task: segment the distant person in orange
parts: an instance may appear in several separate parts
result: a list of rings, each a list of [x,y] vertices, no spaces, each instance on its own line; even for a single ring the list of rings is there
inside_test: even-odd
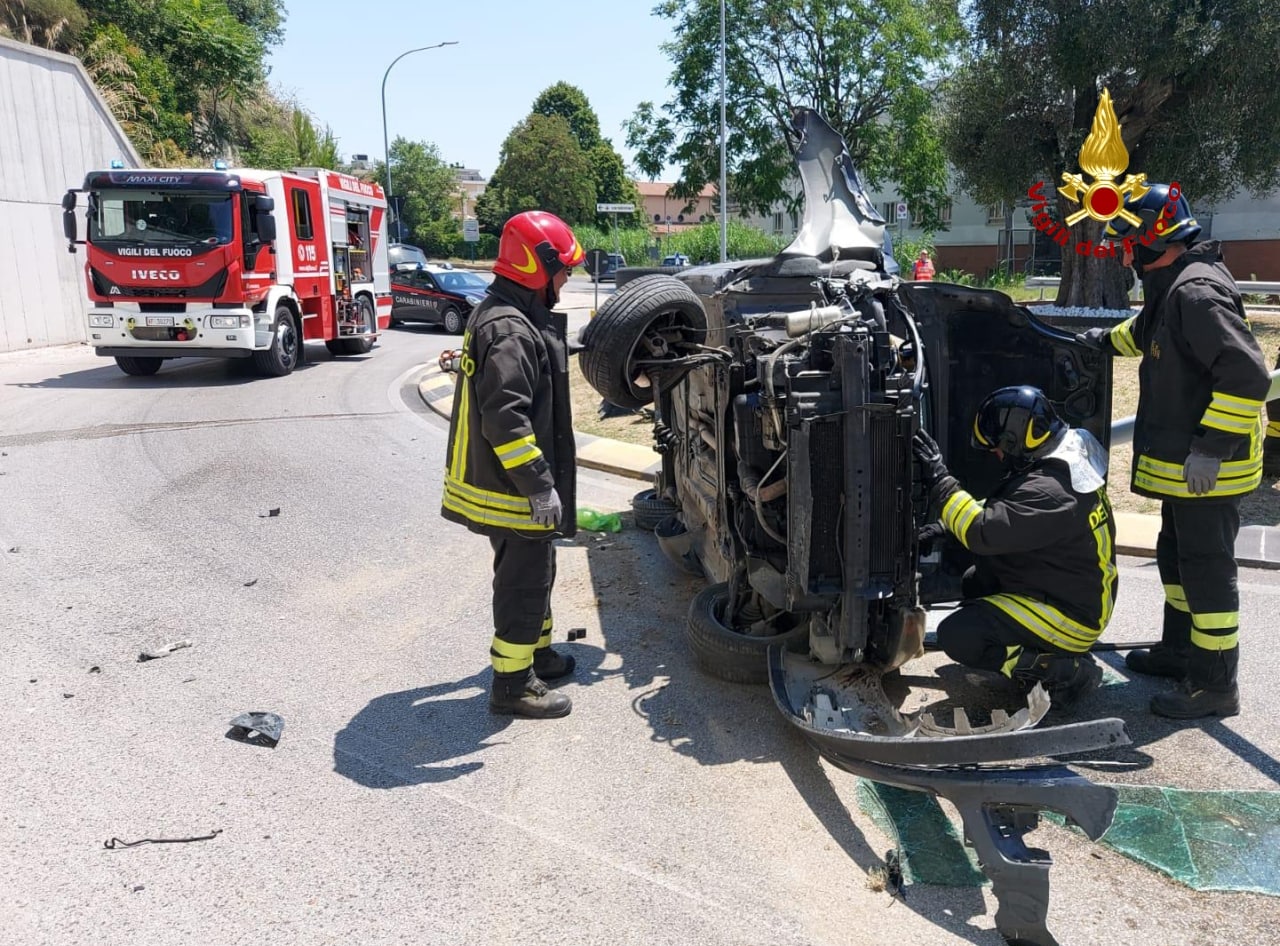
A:
[[[935,268],[927,249],[922,249],[919,254],[913,265],[913,279],[916,281],[932,281],[935,274]]]

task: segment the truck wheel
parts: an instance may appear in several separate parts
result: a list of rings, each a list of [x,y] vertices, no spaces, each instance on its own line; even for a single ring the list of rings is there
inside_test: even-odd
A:
[[[670,275],[650,274],[635,279],[606,300],[581,334],[579,339],[586,347],[579,357],[581,369],[587,381],[606,400],[622,408],[637,409],[653,402],[653,387],[637,382],[644,370],[637,362],[679,356],[675,346],[684,343],[704,341],[707,327],[706,316],[698,296],[685,284]]]
[[[442,323],[443,327],[448,334],[459,335],[463,333],[465,321],[460,312],[454,306],[447,306],[442,314]]]
[[[703,589],[691,600],[686,627],[688,640],[698,665],[709,675],[729,682],[754,684],[766,682],[768,677],[767,652],[772,645],[781,644],[788,649],[800,651],[807,649],[809,631],[807,622],[792,614],[779,611],[767,616],[768,605],[761,602],[752,602],[756,608],[751,627],[729,627],[723,623],[729,596],[729,584],[717,583]],[[763,634],[748,633],[753,630],[763,630]]]
[[[661,521],[678,513],[680,509],[665,498],[659,497],[654,489],[647,489],[636,494],[631,501],[634,522],[637,528],[652,532]]]
[[[115,360],[120,369],[125,373],[132,376],[150,376],[155,374],[161,366],[163,359],[156,357],[115,356]]]
[[[372,350],[374,342],[374,335],[377,330],[375,309],[367,297],[361,296],[358,300],[359,321],[367,334],[352,338],[343,338],[326,341],[326,348],[335,356],[368,354]]]
[[[281,377],[290,374],[298,364],[301,341],[293,314],[289,307],[282,304],[277,306],[272,331],[272,342],[268,351],[254,351],[253,356],[254,365],[260,374],[270,377]]]

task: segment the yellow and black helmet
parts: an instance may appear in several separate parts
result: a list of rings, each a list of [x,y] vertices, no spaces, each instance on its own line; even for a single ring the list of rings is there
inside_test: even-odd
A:
[[[1105,236],[1116,239],[1128,239],[1159,256],[1172,244],[1193,244],[1200,234],[1201,228],[1192,213],[1188,202],[1178,185],[1155,183],[1137,200],[1125,202],[1124,209],[1140,219],[1142,224],[1136,227],[1119,216],[1111,220],[1105,230]]]
[[[982,402],[976,413],[971,439],[972,447],[987,451],[1002,450],[1006,462],[1016,466],[1035,460],[1053,448],[1066,426],[1042,391],[1033,386],[1009,386],[994,391]]]

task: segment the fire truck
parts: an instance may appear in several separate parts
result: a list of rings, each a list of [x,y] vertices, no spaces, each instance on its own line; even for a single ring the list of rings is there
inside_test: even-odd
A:
[[[380,185],[324,169],[300,168],[290,172],[218,168],[212,169],[113,169],[88,172],[81,188],[69,190],[63,198],[63,224],[70,251],[86,246],[85,276],[89,302],[87,336],[99,356],[112,357],[127,375],[154,375],[165,359],[189,357],[251,359],[261,375],[287,376],[304,357],[306,341],[322,341],[334,356],[368,354],[380,330],[389,326],[392,305],[386,234],[386,201]],[[78,239],[78,194],[87,198],[85,239]]]

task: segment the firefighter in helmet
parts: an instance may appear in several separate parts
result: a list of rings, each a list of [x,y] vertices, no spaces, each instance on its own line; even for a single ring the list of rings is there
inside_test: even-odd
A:
[[[976,564],[964,575],[964,603],[941,622],[936,633],[939,646],[950,658],[966,666],[1000,673],[1027,689],[1042,683],[1056,709],[1068,709],[1100,683],[1101,670],[1088,652],[1111,618],[1118,581],[1114,544],[1115,527],[1106,493],[1107,453],[1090,432],[1065,425],[1040,389],[1024,386],[1001,388],[990,394],[978,408],[970,441],[975,448],[992,452],[1003,463],[1007,474],[983,503],[973,497],[951,476],[933,439],[921,429],[913,445],[933,504],[941,510],[940,521],[923,527],[920,538],[924,547],[948,534],[976,556]]]
[[[1242,301],[1216,241],[1197,241],[1201,229],[1177,185],[1154,184],[1141,199],[1126,202],[1126,209],[1142,219],[1140,228],[1118,219],[1108,226],[1108,235],[1123,242],[1124,258],[1142,280],[1145,303],[1139,314],[1112,328],[1094,328],[1076,339],[1108,355],[1140,356],[1140,392],[1135,425],[1132,492],[1162,501],[1162,523],[1157,542],[1157,563],[1165,594],[1161,643],[1151,649],[1130,651],[1125,662],[1135,672],[1178,679],[1176,690],[1154,696],[1150,708],[1158,715],[1183,719],[1238,714],[1238,598],[1235,550],[1241,497],[1258,486],[1262,473],[1263,405],[1269,386],[1267,366],[1246,318]]]
[[[472,312],[462,344],[447,453],[442,516],[488,537],[494,553],[491,712],[538,718],[562,717],[571,711],[569,697],[548,689],[545,683],[573,673],[574,657],[552,650],[551,592],[555,577],[555,538],[575,534],[575,453],[569,393],[565,315],[552,311],[573,267],[581,264],[585,255],[569,226],[553,214],[533,210],[512,216],[502,231],[493,281],[483,302]]]

